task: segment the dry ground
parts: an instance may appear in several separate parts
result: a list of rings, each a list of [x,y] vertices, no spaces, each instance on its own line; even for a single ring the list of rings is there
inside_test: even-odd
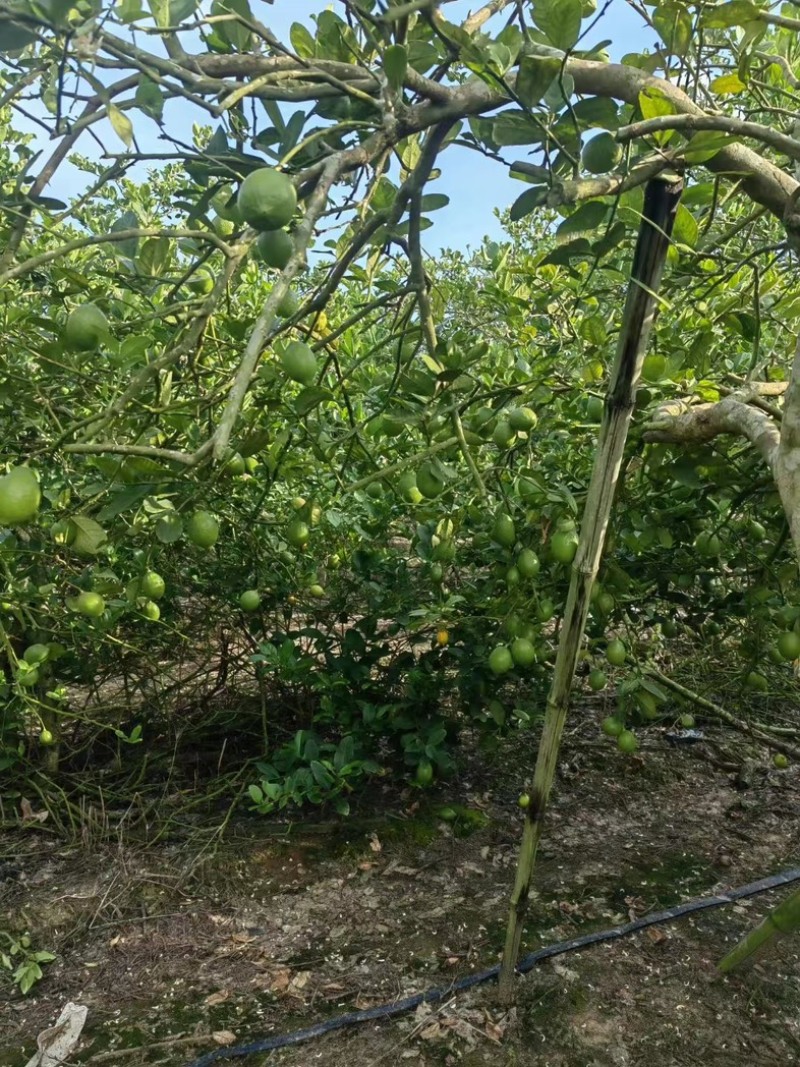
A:
[[[105,843],[64,844],[42,824],[5,835],[0,854],[21,872],[0,882],[0,929],[29,930],[35,946],[58,953],[41,983],[26,998],[0,986],[0,1064],[22,1067],[35,1049],[36,1036],[70,1000],[88,1006],[88,1024],[70,1065],[183,1066],[208,1049],[306,1026],[330,1016],[440,985],[498,960],[521,821],[514,801],[527,753],[517,737],[490,761],[475,761],[458,778],[427,793],[376,788],[350,820],[287,824],[241,816],[211,849],[201,827],[157,848]],[[372,1067],[400,1062],[416,1067],[495,1064],[544,1067],[775,1067],[800,1061],[800,937],[788,938],[747,969],[724,981],[715,977],[714,962],[777,900],[780,891],[554,960],[519,980],[517,1004],[507,1011],[489,984],[413,1015],[336,1033],[284,1052],[234,1062],[285,1067]],[[745,784],[704,758],[704,747],[670,750],[658,729],[648,731],[641,756],[626,761],[597,736],[594,718],[571,735],[548,823],[524,949],[530,949],[800,864],[800,768],[774,772],[766,753]],[[452,825],[434,814],[441,804],[464,805],[474,816]]]

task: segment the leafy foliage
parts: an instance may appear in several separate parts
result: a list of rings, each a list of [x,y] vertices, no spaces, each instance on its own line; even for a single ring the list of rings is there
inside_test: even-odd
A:
[[[734,656],[742,689],[800,619],[795,560],[780,494],[757,453],[733,435],[680,451],[648,438],[649,420],[664,401],[715,402],[749,382],[760,407],[779,411],[788,380],[799,304],[792,255],[793,142],[776,125],[742,124],[742,114],[778,115],[795,92],[796,33],[757,4],[650,4],[660,47],[610,64],[589,3],[536,0],[524,28],[497,19],[456,25],[425,10],[400,19],[366,4],[347,4],[347,19],[328,9],[278,43],[245,2],[25,4],[4,7],[0,180],[3,465],[35,468],[44,498],[35,521],[0,533],[5,583],[0,637],[5,649],[0,768],[25,772],[31,759],[72,766],[98,727],[146,753],[156,734],[78,701],[139,661],[162,662],[191,642],[194,630],[236,632],[262,703],[260,723],[244,727],[260,746],[250,801],[261,812],[305,801],[346,807],[346,795],[368,775],[448,773],[457,736],[485,744],[537,720],[544,700],[575,544],[568,525],[582,514],[646,179],[675,167],[687,173],[651,355],[645,365],[617,508],[590,617],[584,670],[599,670],[614,638],[631,651],[614,670],[620,723],[641,727],[665,714],[666,696],[647,671],[675,632]],[[442,170],[469,152],[494,159],[527,185],[504,219],[504,239],[426,258],[421,237],[449,200],[435,185]],[[276,269],[267,268],[239,211],[238,190],[249,175],[275,165],[291,178],[299,202]],[[49,162],[38,160],[24,115],[31,85],[58,145]],[[84,344],[67,323],[90,303],[108,323]],[[581,150],[603,130],[612,155],[583,172]],[[86,187],[66,201],[54,198],[66,160]],[[166,580],[158,605],[138,584],[153,569]],[[237,608],[241,591],[258,590],[261,608],[247,617]],[[197,512],[219,521],[219,538],[197,534]],[[509,670],[492,670],[490,653],[509,647]],[[39,643],[47,657],[30,665],[23,654]],[[142,46],[157,33],[169,58]],[[791,677],[783,658],[769,677]],[[120,75],[99,84],[94,67]]]

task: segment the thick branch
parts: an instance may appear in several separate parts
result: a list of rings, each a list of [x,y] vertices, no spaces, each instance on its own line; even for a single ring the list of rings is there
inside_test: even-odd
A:
[[[467,17],[462,26],[465,32],[472,34],[481,28],[489,19],[509,6],[514,0],[490,0],[483,7]]]
[[[616,139],[622,143],[663,130],[674,130],[693,133],[697,131],[717,131],[759,140],[794,159],[800,159],[800,142],[776,130],[761,124],[723,115],[663,115],[634,123],[619,129],[616,134]]]
[[[644,439],[651,442],[693,445],[705,443],[720,435],[729,434],[745,437],[757,448],[766,462],[774,469],[780,438],[780,432],[772,419],[763,412],[743,401],[741,393],[736,393],[718,402],[692,405],[689,401],[672,401],[660,407],[645,427]]]

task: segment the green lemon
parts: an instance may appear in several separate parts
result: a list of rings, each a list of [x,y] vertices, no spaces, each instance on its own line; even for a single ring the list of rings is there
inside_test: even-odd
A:
[[[627,730],[623,730],[617,737],[617,746],[620,751],[627,754],[632,754],[638,750],[638,741],[635,734],[631,731]]]
[[[510,650],[513,661],[516,666],[523,667],[530,667],[536,660],[537,656],[535,647],[530,641],[522,637],[518,637],[511,643]]]
[[[538,416],[530,407],[520,407],[518,408],[512,408],[508,413],[508,422],[511,428],[515,431],[527,432],[533,430],[536,426],[538,422]]]
[[[283,229],[260,232],[255,244],[256,252],[260,260],[269,267],[282,270],[286,266],[294,252],[294,243],[291,236]]]
[[[595,668],[590,671],[589,678],[589,682],[590,688],[594,691],[602,691],[606,686],[607,682],[607,678],[604,672],[598,668]]]
[[[777,769],[786,770],[789,766],[789,759],[784,753],[776,753],[773,758],[773,764]]]
[[[573,525],[572,527],[559,529],[555,532],[550,541],[550,553],[557,562],[564,564],[569,564],[574,560],[578,546],[578,535]]]
[[[225,463],[222,469],[225,474],[232,477],[240,477],[246,472],[247,468],[246,462],[243,456],[238,452],[231,455]]]
[[[642,377],[647,381],[652,383],[661,381],[664,377],[666,371],[667,363],[666,358],[662,355],[651,353],[644,360],[642,368]]]
[[[522,577],[528,579],[536,577],[539,573],[540,569],[540,562],[538,557],[535,552],[528,548],[523,548],[519,553],[517,557],[516,565]]]
[[[316,357],[308,345],[299,341],[291,341],[282,352],[280,358],[283,369],[289,378],[303,385],[310,385],[316,377],[318,369]]]
[[[296,548],[304,548],[310,537],[310,528],[305,522],[298,518],[291,520],[287,528],[286,535],[287,542]]]
[[[599,611],[606,616],[610,615],[613,611],[615,607],[615,599],[609,592],[602,592],[597,599],[597,606]]]
[[[488,663],[490,670],[496,675],[501,675],[506,673],[511,670],[514,664],[513,658],[511,652],[507,646],[503,645],[499,645],[493,649],[489,656]]]
[[[140,589],[141,595],[153,600],[158,599],[164,595],[165,589],[165,581],[156,571],[148,571],[143,576],[140,583]]]
[[[186,527],[186,535],[191,542],[199,547],[207,549],[215,544],[219,535],[219,521],[211,514],[205,511],[197,511],[190,518]]]
[[[501,511],[496,517],[492,528],[491,535],[492,539],[498,544],[504,547],[512,547],[516,541],[516,531],[514,522],[510,515]]]
[[[86,591],[79,594],[75,601],[75,607],[78,612],[84,616],[96,618],[101,616],[105,610],[105,601],[102,595],[95,592]]]
[[[210,271],[205,268],[200,268],[192,274],[187,283],[190,290],[198,295],[207,295],[212,292],[215,283],[214,278]]]
[[[590,395],[585,402],[585,412],[587,421],[594,424],[598,424],[602,422],[605,406],[602,398],[595,395]]]
[[[32,665],[36,665],[45,661],[48,657],[50,649],[46,644],[36,643],[27,647],[22,655],[25,662]]]
[[[719,555],[721,547],[721,543],[719,537],[715,534],[709,531],[703,531],[695,537],[694,546],[700,555],[708,558],[712,558]]]
[[[248,589],[241,594],[239,600],[239,605],[243,611],[251,613],[259,610],[261,603],[260,595],[256,589]]]
[[[54,744],[54,735],[48,728],[44,728],[40,731],[39,740],[42,745],[47,746]]]
[[[291,290],[288,290],[281,299],[276,308],[276,314],[283,318],[288,318],[295,315],[300,305],[299,297]]]
[[[452,562],[456,554],[456,547],[455,542],[451,539],[446,539],[441,541],[433,547],[432,556],[433,560],[445,562]]]
[[[158,621],[160,618],[160,609],[157,603],[152,600],[145,600],[140,609],[143,616],[150,621]]]
[[[611,133],[605,131],[588,140],[581,151],[581,163],[584,170],[592,174],[604,174],[614,169],[622,158],[623,149]]]
[[[746,678],[746,683],[747,687],[755,691],[762,692],[767,692],[769,688],[769,684],[767,678],[763,675],[755,671],[751,671]]]
[[[272,168],[263,167],[251,172],[241,184],[237,198],[237,206],[243,220],[255,229],[261,231],[277,230],[287,225],[293,217],[297,203],[296,190],[290,178],[285,174]]]
[[[606,736],[613,737],[618,737],[624,732],[624,723],[614,716],[609,716],[604,718],[601,724],[602,731]]]
[[[800,657],[800,635],[791,629],[783,632],[779,637],[777,643],[777,648],[782,658],[787,661],[795,660]]]
[[[431,785],[434,775],[432,763],[427,759],[422,759],[418,764],[416,770],[416,783],[422,787],[426,787]]]
[[[492,438],[495,444],[501,448],[508,448],[513,444],[515,437],[515,433],[509,421],[505,419],[500,419],[496,424],[492,433]]]
[[[428,499],[433,499],[441,494],[445,487],[444,481],[434,467],[430,464],[423,464],[416,475],[416,484],[418,489],[422,496]]]
[[[69,314],[65,327],[65,336],[68,346],[76,351],[86,352],[96,350],[107,336],[109,330],[108,321],[104,313],[94,303],[87,303],[76,308]]]
[[[614,638],[607,644],[606,655],[608,662],[614,666],[623,666],[627,657],[627,650],[624,642],[617,638]]]
[[[30,468],[23,466],[13,467],[6,475],[0,477],[0,526],[17,526],[31,521],[36,517],[41,501],[41,494],[39,484],[35,474]]]
[[[543,623],[550,621],[555,616],[555,605],[549,598],[545,598],[540,600],[537,606],[536,612],[538,620]]]
[[[399,478],[397,484],[397,490],[403,499],[413,504],[418,504],[424,498],[418,487],[415,473],[411,471],[406,471]]]

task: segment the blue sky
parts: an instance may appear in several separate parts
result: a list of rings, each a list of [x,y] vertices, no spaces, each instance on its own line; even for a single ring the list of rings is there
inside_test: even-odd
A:
[[[484,236],[497,237],[502,232],[494,211],[508,208],[525,186],[510,178],[506,168],[473,152],[456,146],[448,149],[442,161],[442,175],[430,188],[450,196],[450,205],[432,215],[433,226],[424,235],[426,250],[432,254],[443,247],[462,248],[479,246]],[[581,43],[583,48],[610,39],[609,51],[615,60],[628,52],[652,48],[655,42],[654,35],[624,0],[612,0],[605,6],[601,0],[597,7],[605,13],[594,29]],[[250,0],[253,13],[281,39],[286,40],[292,22],[311,24],[312,16],[328,7],[335,10],[341,5],[325,0],[275,0],[271,5],[262,0]],[[183,129],[182,138],[189,141],[191,122],[208,123],[208,116],[182,101],[174,101],[164,110],[167,129]],[[170,146],[160,138],[157,124],[139,112],[128,112],[134,122],[138,146],[145,152],[169,151]],[[64,200],[79,192],[87,185],[86,176],[69,167],[62,167],[47,192]],[[451,22],[459,22],[471,11],[481,6],[479,0],[455,0],[443,7],[443,13]],[[106,122],[94,128],[109,153],[121,151],[122,145]],[[94,157],[100,153],[95,140],[84,136],[77,151]],[[37,147],[43,149],[45,159],[52,150],[52,144],[37,130]],[[509,160],[524,158],[524,147],[507,149]],[[136,178],[144,177],[144,172],[137,169]],[[502,19],[495,19],[493,25],[502,26]],[[32,132],[38,129],[32,125],[27,128]]]

